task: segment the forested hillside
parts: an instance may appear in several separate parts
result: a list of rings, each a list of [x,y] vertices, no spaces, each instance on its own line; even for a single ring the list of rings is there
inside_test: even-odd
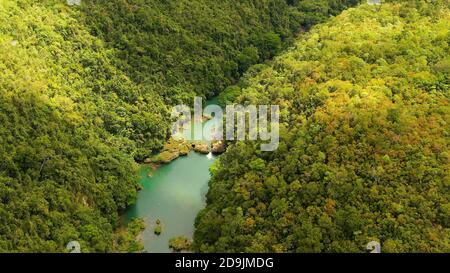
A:
[[[213,166],[206,208],[196,219],[195,249],[202,252],[364,252],[368,242],[375,240],[381,242],[383,252],[450,252],[450,109],[449,100],[450,48],[450,10],[447,1],[389,1],[394,3],[373,6],[365,5],[350,9],[326,23],[317,26],[297,41],[294,48],[276,58],[272,65],[259,68],[244,78],[231,97],[243,104],[279,104],[281,109],[280,126],[280,146],[276,152],[260,152],[258,143],[235,143]]]
[[[84,1],[82,8],[83,21],[93,35],[100,38],[113,53],[112,63],[137,85],[137,90],[127,89],[120,85],[116,87],[117,99],[126,103],[126,107],[113,110],[109,107],[105,123],[108,131],[132,140],[135,146],[134,157],[139,160],[145,159],[152,151],[161,147],[170,123],[166,117],[172,106],[182,103],[191,104],[194,95],[209,97],[218,93],[228,86],[236,82],[241,74],[251,66],[271,58],[287,46],[296,34],[350,6],[355,5],[360,0],[311,0],[290,2],[285,0],[257,0],[247,1],[225,0],[135,1],[116,0],[118,1]],[[121,116],[134,116],[130,121]],[[158,117],[164,116],[163,121]]]
[[[40,252],[45,251],[63,251],[70,240],[79,240],[84,252],[127,251],[138,249],[128,233],[114,233],[119,225],[119,213],[135,198],[138,185],[135,160],[141,160],[160,149],[168,135],[169,120],[168,115],[171,105],[190,100],[193,94],[209,96],[236,82],[240,74],[252,65],[275,56],[295,35],[358,1],[353,0],[291,1],[278,0],[250,1],[187,0],[179,1],[124,0],[104,1],[81,0],[81,6],[68,6],[64,0],[0,0],[0,251]]]

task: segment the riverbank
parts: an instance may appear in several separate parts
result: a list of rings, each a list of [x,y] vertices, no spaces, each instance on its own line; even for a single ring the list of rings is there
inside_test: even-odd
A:
[[[164,147],[160,153],[152,157],[146,159],[144,163],[154,166],[158,166],[163,164],[167,164],[179,158],[179,157],[188,155],[190,151],[194,151],[201,154],[207,154],[211,153],[217,155],[224,153],[226,149],[226,143],[223,141],[213,141],[209,143],[205,141],[194,141],[176,140],[172,138],[164,145]]]
[[[195,135],[203,135],[204,131],[211,132],[215,130],[213,121],[211,123],[212,117],[208,115],[203,115],[200,121],[193,121],[199,124],[191,124],[188,129],[182,132],[180,136],[170,138],[159,153],[144,160],[144,163],[151,166],[155,169],[162,165],[169,164],[180,157],[187,156],[192,151],[202,154],[208,154],[219,155],[225,152],[227,146],[226,142],[221,140],[209,141],[189,140],[194,138]],[[206,102],[205,106],[218,104],[218,98],[214,97]]]

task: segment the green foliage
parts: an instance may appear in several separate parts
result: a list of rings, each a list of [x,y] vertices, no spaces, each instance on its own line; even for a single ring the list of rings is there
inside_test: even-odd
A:
[[[63,0],[1,0],[0,8],[0,158],[0,251],[41,252],[63,252],[68,241],[79,240],[83,252],[137,251],[141,248],[130,241],[130,234],[113,235],[120,225],[118,213],[134,200],[138,186],[135,160],[141,161],[161,149],[168,136],[170,124],[169,114],[170,106],[191,100],[193,95],[210,96],[217,93],[234,82],[252,64],[272,56],[281,49],[281,40],[289,41],[303,24],[307,11],[300,13],[297,7],[288,5],[284,0],[252,1],[224,1],[184,0],[180,1],[126,0],[105,1],[83,0],[81,6],[69,6]],[[237,94],[233,91],[228,99],[233,99]],[[444,62],[437,69],[445,69]],[[336,10],[346,8],[341,4]]]
[[[241,88],[238,86],[233,86],[235,85],[227,87],[224,91],[223,91],[219,94],[218,99],[218,104],[224,107],[227,105],[229,105],[236,101],[237,97],[241,94]]]
[[[158,224],[158,225],[155,226],[154,230],[154,234],[159,235],[162,233],[162,226]]]
[[[193,94],[209,97],[220,92],[238,80],[239,75],[252,65],[272,57],[281,50],[283,40],[288,43],[300,29],[324,20],[333,12],[337,13],[347,7],[348,2],[358,1],[339,1],[319,0],[322,10],[304,10],[303,1],[290,6],[285,0],[249,1],[223,0],[194,0],[163,1],[147,0],[112,1],[88,0],[81,6],[83,20],[94,36],[101,38],[112,51],[113,57],[112,62],[143,88],[141,95],[146,98],[154,95],[145,93],[152,90],[159,94],[166,103],[173,105],[183,102],[191,103]]]
[[[130,222],[127,225],[126,229],[121,229],[115,233],[115,237],[116,246],[115,251],[117,252],[132,253],[136,253],[141,252],[145,249],[143,245],[139,240],[135,239],[138,238],[145,228],[145,224],[143,219],[139,218],[135,218]]]
[[[258,63],[259,59],[260,59],[259,52],[258,48],[257,48],[253,46],[250,46],[243,49],[242,53],[239,54],[238,57],[239,72],[242,73],[246,71],[249,67],[257,63]]]
[[[188,251],[191,249],[192,241],[187,238],[184,236],[178,236],[180,237],[175,237],[170,239],[169,242],[169,247],[175,251],[175,252]]]
[[[450,11],[444,1],[395,1],[380,7],[364,5],[347,11],[326,23],[316,27],[298,40],[294,48],[276,58],[273,63],[244,78],[243,89],[237,102],[243,104],[279,104],[281,109],[279,150],[272,152],[259,152],[259,143],[233,143],[214,165],[206,209],[200,212],[195,222],[194,250],[204,252],[364,252],[367,243],[373,240],[381,241],[383,252],[450,252],[450,224],[449,220],[450,180],[449,136],[450,128],[449,74],[446,65],[450,54],[449,31]],[[301,5],[316,12],[323,7],[315,1],[304,1]]]
[[[273,32],[268,32],[255,38],[255,44],[261,49],[262,53],[262,58],[264,59],[268,59],[273,57],[280,52],[282,44],[280,36],[277,33]],[[254,53],[250,52],[252,55],[254,55]]]

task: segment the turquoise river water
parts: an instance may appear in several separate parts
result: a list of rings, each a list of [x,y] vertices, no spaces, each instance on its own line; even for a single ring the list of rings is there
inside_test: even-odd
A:
[[[197,214],[205,205],[205,196],[208,190],[208,182],[210,178],[209,168],[216,158],[210,154],[208,155],[199,154],[192,151],[186,157],[181,157],[166,165],[161,166],[149,176],[148,174],[152,171],[150,167],[146,166],[142,167],[140,172],[141,182],[143,188],[139,193],[136,203],[128,208],[125,214],[125,222],[129,222],[133,218],[138,217],[143,218],[146,224],[146,228],[141,235],[141,239],[144,245],[146,252],[155,253],[159,253],[172,252],[169,248],[169,240],[174,237],[183,235],[192,239],[195,218]],[[155,235],[154,232],[155,223],[158,218],[161,222],[163,229],[161,235]],[[215,103],[215,100],[211,100],[207,104]],[[206,122],[204,126],[211,125]]]

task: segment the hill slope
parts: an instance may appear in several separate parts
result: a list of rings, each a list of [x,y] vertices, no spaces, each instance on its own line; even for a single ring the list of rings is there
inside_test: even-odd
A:
[[[208,252],[362,252],[371,240],[381,241],[384,252],[450,252],[450,136],[449,74],[450,70],[449,25],[450,11],[446,1],[400,1],[380,7],[364,5],[347,11],[326,23],[318,26],[298,41],[295,48],[277,58],[273,64],[254,76],[248,76],[242,84],[243,90],[237,101],[243,104],[279,104],[281,109],[280,132],[280,146],[276,152],[260,152],[258,143],[234,143],[213,167],[206,209],[199,213],[196,221],[195,246],[197,251]]]

